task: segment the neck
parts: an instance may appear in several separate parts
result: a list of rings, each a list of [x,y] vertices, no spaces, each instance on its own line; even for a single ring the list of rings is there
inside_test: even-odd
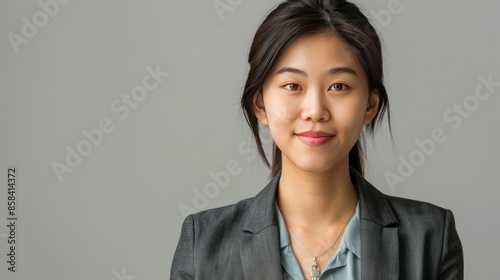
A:
[[[287,162],[283,160],[281,175],[276,196],[277,203],[280,210],[286,219],[296,224],[306,227],[319,229],[326,228],[333,224],[336,224],[352,213],[357,201],[357,192],[350,179],[348,161],[346,159],[333,168],[327,171],[319,173],[309,172],[298,168],[294,168]]]

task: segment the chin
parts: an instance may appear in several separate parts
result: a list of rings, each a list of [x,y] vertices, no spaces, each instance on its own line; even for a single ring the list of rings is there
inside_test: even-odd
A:
[[[334,165],[335,164],[324,162],[319,162],[318,160],[314,160],[311,162],[304,162],[296,164],[297,167],[302,170],[307,172],[316,173],[322,173],[327,171],[331,169]]]
[[[322,173],[340,167],[343,163],[344,160],[337,155],[328,155],[324,154],[320,156],[304,156],[293,162],[299,169],[309,172],[318,173]],[[327,155],[330,158],[326,158]]]

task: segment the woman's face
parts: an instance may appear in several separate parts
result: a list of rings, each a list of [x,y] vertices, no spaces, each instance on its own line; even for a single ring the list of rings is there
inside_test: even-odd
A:
[[[364,124],[369,124],[377,112],[379,97],[377,91],[369,95],[367,78],[361,66],[336,34],[302,36],[286,49],[275,65],[263,87],[262,96],[258,94],[254,97],[254,110],[257,117],[263,124],[268,126],[273,139],[281,151],[283,168],[290,167],[312,172],[324,172],[336,167],[340,164],[348,164],[348,153],[358,139]],[[329,136],[314,135],[308,136],[303,134],[309,131],[320,131]]]

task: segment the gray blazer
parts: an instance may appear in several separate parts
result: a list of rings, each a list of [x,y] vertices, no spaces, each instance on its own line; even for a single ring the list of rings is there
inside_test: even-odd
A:
[[[456,230],[452,211],[427,203],[385,195],[379,191],[352,168],[351,179],[358,191],[360,207],[361,251],[362,280],[375,279],[387,280],[398,279],[463,279],[463,256],[462,245]],[[278,221],[274,202],[280,173],[256,196],[228,206],[208,210],[187,216],[182,226],[181,236],[175,252],[171,268],[171,279],[282,279],[282,267],[280,257]]]

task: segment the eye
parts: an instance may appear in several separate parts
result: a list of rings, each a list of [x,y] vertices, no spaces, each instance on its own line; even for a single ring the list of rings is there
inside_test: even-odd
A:
[[[297,84],[291,83],[288,84],[287,84],[283,87],[286,89],[292,91],[303,89]]]
[[[332,85],[330,89],[335,90],[333,91],[338,91],[347,90],[349,87],[347,85],[340,83],[336,83]]]

